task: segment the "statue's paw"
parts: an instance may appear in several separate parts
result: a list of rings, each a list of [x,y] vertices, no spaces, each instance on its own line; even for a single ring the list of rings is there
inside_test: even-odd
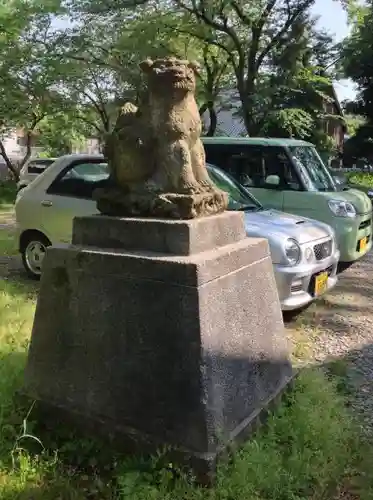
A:
[[[199,184],[201,187],[203,191],[210,191],[208,192],[214,191],[216,190],[216,186],[211,182],[213,181],[207,180],[203,180],[199,182]]]
[[[203,191],[200,184],[196,182],[192,182],[194,183],[187,183],[182,186],[179,191],[181,195],[182,194],[192,195],[200,193]]]

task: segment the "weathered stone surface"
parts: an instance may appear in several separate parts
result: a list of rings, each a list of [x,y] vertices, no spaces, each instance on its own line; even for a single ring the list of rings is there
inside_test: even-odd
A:
[[[94,193],[94,197],[97,201],[97,207],[100,212],[106,215],[110,215],[122,217],[128,216],[157,217],[167,217],[171,219],[191,219],[210,215],[223,212],[226,208],[227,204],[227,194],[217,189],[210,192],[187,194],[167,192],[140,191],[132,192],[124,192],[119,189],[111,187],[97,189]]]
[[[178,447],[209,470],[225,443],[238,438],[250,428],[260,412],[287,384],[292,374],[268,246],[265,240],[243,238],[237,242],[237,234],[232,231],[232,244],[223,238],[223,246],[197,253],[182,256],[145,251],[105,250],[87,246],[49,248],[45,259],[25,379],[27,393],[32,397],[86,418],[109,423],[112,429],[140,443],[155,447],[162,443]],[[173,240],[166,225],[154,220],[155,229],[144,228],[144,232],[160,231]],[[180,226],[200,233],[192,224],[204,224],[203,220],[196,220],[191,224],[172,224],[175,233],[180,234]],[[75,238],[79,240],[79,229],[90,227],[81,218],[75,225]],[[221,227],[212,220],[210,229],[220,233]],[[231,214],[225,214],[226,221],[232,223]],[[210,241],[220,241],[215,235]]]
[[[202,129],[201,119],[195,97],[197,64],[186,60],[179,60],[175,58],[166,58],[153,61],[149,59],[139,65],[145,76],[148,92],[147,97],[139,108],[127,102],[122,109],[113,131],[106,138],[105,155],[108,159],[111,183],[107,188],[98,190],[94,194],[98,210],[105,215],[130,216],[150,216],[177,219],[191,219],[223,212],[227,208],[228,196],[214,185],[210,179],[206,169],[204,148],[200,138]]]
[[[148,219],[128,218],[124,219],[116,217],[98,216],[78,217],[74,219],[73,228],[73,245],[96,246],[102,248],[149,251],[181,256],[193,254],[210,250],[240,241],[246,238],[243,212],[235,212],[231,211],[199,220],[179,221],[163,219]]]

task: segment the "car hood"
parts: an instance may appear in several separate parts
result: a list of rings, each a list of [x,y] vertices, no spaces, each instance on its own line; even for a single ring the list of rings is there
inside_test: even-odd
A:
[[[290,238],[295,239],[299,244],[303,244],[333,235],[333,230],[327,225],[321,222],[275,210],[261,210],[257,212],[245,211],[245,224],[247,236],[258,237],[262,237],[268,239],[271,246],[271,240],[280,240],[284,241]]]
[[[358,184],[347,183],[346,186],[347,187],[350,189],[354,189],[355,190],[364,192],[370,198],[372,198],[373,196],[373,187],[371,186],[367,187],[369,186],[358,185]]]

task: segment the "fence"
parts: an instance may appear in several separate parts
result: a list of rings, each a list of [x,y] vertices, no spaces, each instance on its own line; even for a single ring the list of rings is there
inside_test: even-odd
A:
[[[368,166],[360,167],[355,166],[351,167],[330,167],[331,172],[339,173],[348,173],[353,172],[360,173],[364,172],[369,173],[373,173],[373,166],[369,165]]]

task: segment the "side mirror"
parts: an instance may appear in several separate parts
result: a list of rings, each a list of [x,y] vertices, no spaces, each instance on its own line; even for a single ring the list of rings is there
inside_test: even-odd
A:
[[[279,186],[280,184],[280,177],[277,175],[269,175],[265,180],[265,184],[272,186]]]

